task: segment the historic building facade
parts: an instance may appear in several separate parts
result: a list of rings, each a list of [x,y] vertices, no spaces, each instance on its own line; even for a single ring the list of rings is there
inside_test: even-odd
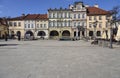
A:
[[[49,30],[50,38],[58,38],[65,37],[69,37],[73,38],[74,37],[78,37],[79,35],[79,38],[81,33],[81,36],[85,36],[85,32],[81,30],[78,29],[78,27],[86,28],[87,19],[86,14],[87,16],[86,11],[86,9],[83,3],[84,2],[75,2],[72,6],[71,4],[67,10],[67,8],[63,9],[63,8],[58,9],[54,8],[56,9],[50,9],[48,10],[49,26]]]
[[[73,10],[72,11],[71,15],[72,19],[72,27],[74,35],[74,37],[80,37],[87,36],[85,31],[86,31],[87,15],[86,17],[87,13],[87,10],[84,4],[82,3],[84,2],[75,2],[74,4],[69,6],[69,9]]]
[[[87,13],[87,30],[88,28],[87,33],[89,37],[93,37],[102,38],[103,34],[106,34],[107,38],[110,34],[109,35],[110,30],[109,32],[110,28],[109,30],[110,27],[108,23],[108,18],[112,19],[111,18],[111,16],[109,16],[109,12],[102,9],[100,9],[98,5],[93,5],[95,6],[89,7],[91,6],[87,7],[88,12]]]
[[[8,26],[6,20],[2,18],[0,18],[0,39],[1,39],[5,38],[5,34],[8,34]]]
[[[108,24],[108,17],[112,18],[112,17],[107,15],[109,15],[109,12],[100,8],[99,7],[98,5],[90,6],[86,5],[85,6],[83,2],[75,2],[74,4],[70,5],[69,4],[69,8],[65,8],[63,9],[62,7],[58,9],[56,8],[52,9],[48,9],[48,14],[29,14],[14,18],[12,18],[9,22],[10,24],[9,31],[11,35],[12,33],[16,34],[20,31],[22,37],[25,38],[30,37],[28,36],[35,38],[44,38],[57,39],[65,37],[70,38],[78,38],[87,37],[94,38],[92,37],[102,38],[103,34],[105,34],[107,35],[105,36],[109,38],[110,34],[110,27]]]
[[[71,12],[73,12],[69,9],[64,9],[62,8],[58,9],[54,8],[56,9],[50,9],[48,10],[49,24],[49,37],[53,39],[57,39],[62,37],[62,36],[66,37],[64,36],[71,37],[72,37],[72,28],[71,30],[72,23]]]
[[[24,17],[25,16],[19,16],[21,17],[17,17],[9,19],[8,18],[9,30],[9,34],[10,38],[17,38],[17,35],[20,34],[22,39],[23,37],[24,39],[24,32],[25,34],[24,29],[24,19],[23,21]]]
[[[49,39],[48,38],[48,21],[47,14],[26,14],[28,15],[23,15],[19,17],[9,19],[9,34],[10,36],[14,36],[16,38],[18,33],[19,34],[21,35],[21,38],[26,38],[27,39],[32,38],[30,39],[37,38],[42,38],[40,37],[45,38]]]
[[[47,14],[41,14],[37,17],[36,22],[36,35],[35,33],[37,39],[38,38],[42,38],[45,39],[43,38],[48,39],[49,38],[48,25],[48,18]]]

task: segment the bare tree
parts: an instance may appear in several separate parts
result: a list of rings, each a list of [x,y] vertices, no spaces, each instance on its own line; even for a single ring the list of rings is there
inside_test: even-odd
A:
[[[113,35],[115,35],[116,36],[118,28],[117,24],[116,23],[120,18],[120,6],[117,6],[113,7],[114,8],[110,11],[111,13],[113,18],[112,19],[113,24],[114,22],[115,28],[113,28]]]

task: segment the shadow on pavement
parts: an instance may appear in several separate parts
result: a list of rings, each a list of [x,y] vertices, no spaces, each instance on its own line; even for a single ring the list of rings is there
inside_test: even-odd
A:
[[[0,46],[17,46],[19,44],[0,44]]]

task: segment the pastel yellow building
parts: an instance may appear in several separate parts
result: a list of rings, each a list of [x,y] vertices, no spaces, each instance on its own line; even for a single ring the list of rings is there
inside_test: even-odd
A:
[[[105,33],[105,37],[104,38],[109,37],[109,27],[110,29],[108,22],[108,18],[112,16],[108,16],[109,14],[109,12],[105,10],[99,8],[98,5],[94,5],[93,7],[87,6],[87,11],[88,9],[87,16],[87,36],[91,37],[92,39],[94,37],[99,38],[103,38],[103,36]]]
[[[24,29],[24,20],[23,20],[25,16],[19,16],[21,17],[17,17],[9,19],[8,18],[9,28],[9,34],[10,38],[17,38],[17,35],[20,34],[22,39],[23,37],[24,39],[24,32],[25,34]]]
[[[48,21],[47,14],[28,14],[26,15],[22,15],[22,16],[9,19],[8,18],[9,23],[8,21],[9,25],[9,36],[12,38],[17,38],[19,33],[21,36],[21,38],[41,38],[41,37],[49,39],[48,38]]]

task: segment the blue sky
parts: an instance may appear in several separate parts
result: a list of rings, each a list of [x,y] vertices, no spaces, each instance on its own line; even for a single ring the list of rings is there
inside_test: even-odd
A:
[[[60,8],[58,7],[68,8],[69,4],[73,4],[73,2],[78,1],[82,1],[85,3],[83,4],[88,4],[92,6],[95,4],[98,4],[100,8],[107,10],[111,10],[114,6],[119,5],[120,5],[120,0],[0,0],[0,17],[6,17],[10,16],[12,17],[19,16],[24,13],[25,14],[29,14],[27,13],[34,14],[42,13],[40,14],[47,13],[47,10],[50,8]]]

